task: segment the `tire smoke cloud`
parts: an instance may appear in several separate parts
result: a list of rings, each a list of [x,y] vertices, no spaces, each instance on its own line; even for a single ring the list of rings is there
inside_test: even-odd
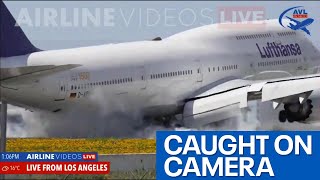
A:
[[[41,111],[33,112],[24,109],[9,105],[8,108],[8,128],[7,133],[8,137],[53,137],[76,138],[110,137],[131,138],[154,138],[157,130],[191,130],[183,127],[179,128],[168,128],[158,125],[153,125],[143,126],[143,115],[140,111],[144,103],[142,100],[133,96],[120,95],[116,102],[111,100],[115,98],[109,98],[101,91],[97,89],[90,98],[90,104],[80,104],[66,112],[59,114]],[[248,117],[246,121],[240,116],[220,122],[212,126],[207,126],[199,130],[315,130],[320,129],[320,124],[282,123],[278,122],[277,117],[279,110],[273,110],[271,103],[251,102],[249,105]],[[317,110],[312,118],[316,118]],[[315,107],[320,106],[315,103]]]

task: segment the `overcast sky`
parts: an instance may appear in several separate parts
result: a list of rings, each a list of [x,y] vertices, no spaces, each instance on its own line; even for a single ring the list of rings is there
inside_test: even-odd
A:
[[[316,46],[320,47],[320,3],[316,1],[310,2],[305,2],[301,1],[291,2],[265,1],[261,2],[257,1],[251,2],[240,1],[234,2],[213,2],[209,1],[201,2],[196,1],[186,2],[181,1],[177,2],[149,2],[145,1],[141,2],[137,1],[124,2],[100,1],[96,2],[74,1],[69,2],[65,1],[21,2],[16,1],[10,2],[5,3],[16,19],[20,19],[21,26],[31,41],[38,47],[42,49],[59,49],[110,43],[151,39],[158,36],[165,37],[192,28],[221,21],[220,9],[228,7],[230,9],[247,9],[255,11],[263,11],[265,19],[278,19],[279,15],[285,10],[294,6],[304,6],[310,17],[314,18],[315,22],[307,28],[312,32],[311,39],[315,42]],[[55,25],[46,22],[49,13],[56,15],[55,21]],[[226,14],[233,12],[227,10]],[[250,14],[244,14],[251,18]],[[92,16],[90,20],[90,12]]]

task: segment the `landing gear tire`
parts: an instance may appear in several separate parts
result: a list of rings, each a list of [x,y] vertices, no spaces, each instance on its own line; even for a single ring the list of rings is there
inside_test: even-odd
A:
[[[279,121],[283,123],[285,122],[287,118],[287,114],[285,110],[281,110],[283,111],[280,111],[279,116]]]
[[[286,119],[291,123],[296,121],[297,122],[302,122],[307,120],[312,112],[313,105],[311,104],[312,102],[312,100],[308,99],[305,103],[301,104],[296,103],[292,104],[285,104],[284,107],[285,110],[280,111],[279,116],[279,121],[281,122],[285,122],[286,120]]]
[[[288,122],[292,123],[297,120],[293,117],[291,116],[289,116],[288,118],[287,116]]]

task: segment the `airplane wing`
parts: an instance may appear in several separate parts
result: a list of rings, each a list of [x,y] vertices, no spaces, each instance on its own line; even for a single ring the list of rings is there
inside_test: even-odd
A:
[[[55,73],[75,68],[80,66],[82,65],[74,64],[67,64],[65,65],[57,65],[59,66],[53,65],[32,66],[21,67],[9,68],[1,68],[0,71],[0,80],[1,84],[6,84],[15,83],[23,81],[30,79],[34,79],[40,77],[46,76]]]
[[[313,74],[315,75],[303,76],[299,76],[259,81],[235,80],[228,81],[222,84],[210,88],[189,99],[184,106],[183,117],[187,123],[189,118],[193,120],[188,121],[192,122],[200,117],[204,116],[208,113],[219,112],[222,108],[235,107],[242,109],[248,107],[248,102],[254,100],[260,100],[263,102],[272,101],[275,109],[281,104],[281,102],[287,98],[294,97],[298,98],[300,102],[305,102],[313,90],[320,89],[320,74]],[[218,117],[216,113],[214,117]]]

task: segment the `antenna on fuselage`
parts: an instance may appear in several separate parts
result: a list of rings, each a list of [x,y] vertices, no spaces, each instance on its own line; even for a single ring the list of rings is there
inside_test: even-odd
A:
[[[153,39],[151,40],[153,41],[161,41],[163,39],[161,37],[157,37]]]

